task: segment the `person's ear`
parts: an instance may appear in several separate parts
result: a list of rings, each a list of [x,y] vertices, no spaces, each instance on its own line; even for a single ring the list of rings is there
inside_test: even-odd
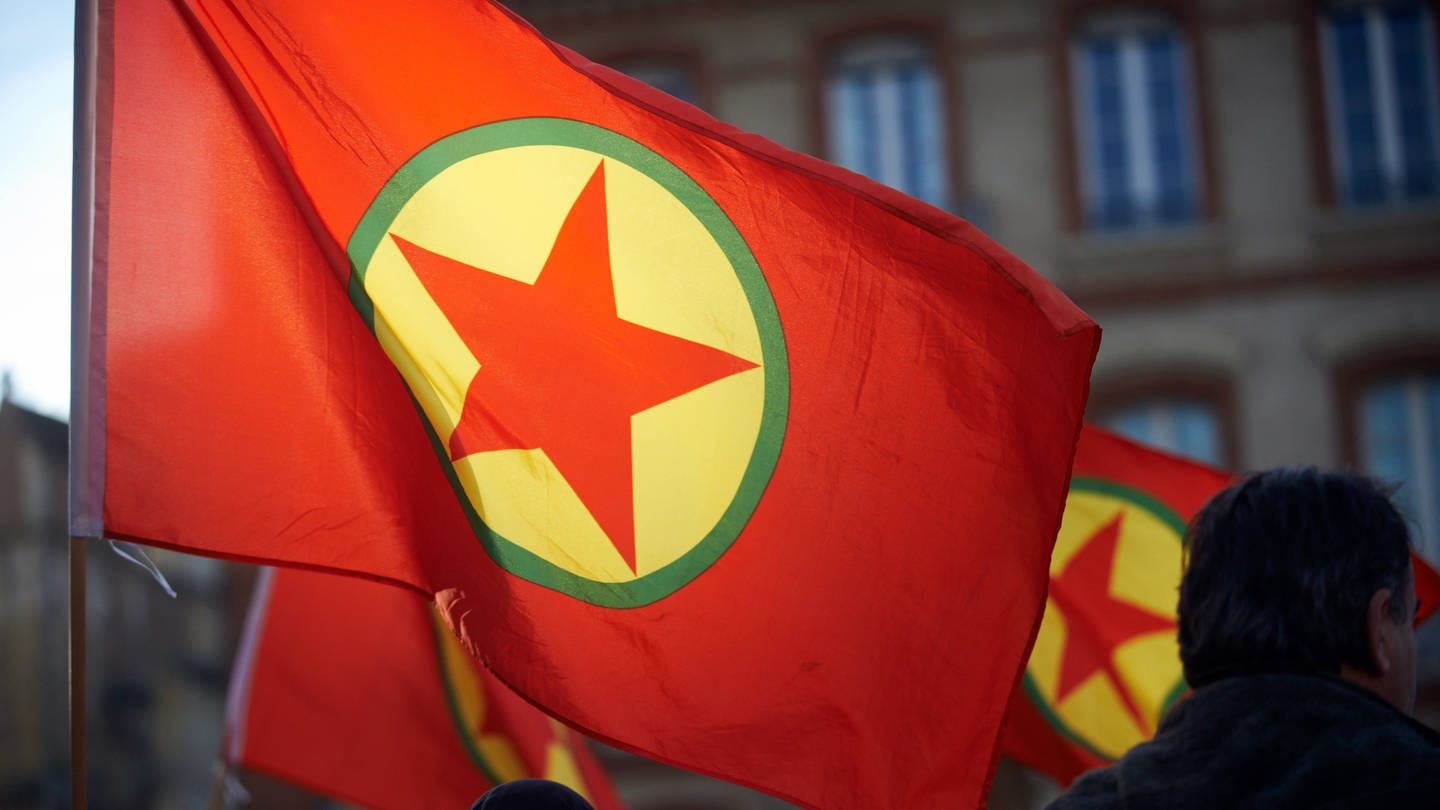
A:
[[[1378,674],[1382,676],[1386,675],[1394,664],[1393,637],[1393,629],[1391,625],[1395,623],[1391,615],[1391,601],[1394,593],[1388,588],[1381,588],[1372,595],[1367,608],[1366,621],[1369,648],[1372,662]]]

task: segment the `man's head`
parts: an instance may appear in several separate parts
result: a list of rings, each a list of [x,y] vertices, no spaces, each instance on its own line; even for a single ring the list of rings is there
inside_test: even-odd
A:
[[[593,810],[592,805],[578,793],[563,784],[543,779],[520,779],[498,785],[486,792],[472,805],[471,810]]]
[[[1268,470],[1217,494],[1196,516],[1189,529],[1178,613],[1180,653],[1187,681],[1197,688],[1232,675],[1280,672],[1341,675],[1376,692],[1404,712],[1413,709],[1415,689],[1414,595],[1407,526],[1383,489],[1367,478],[1307,469]]]

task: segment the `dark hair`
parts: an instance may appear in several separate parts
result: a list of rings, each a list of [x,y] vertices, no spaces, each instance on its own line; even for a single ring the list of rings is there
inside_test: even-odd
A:
[[[1368,646],[1367,613],[1370,597],[1381,588],[1392,589],[1390,615],[1398,621],[1409,621],[1410,605],[1400,598],[1410,574],[1408,529],[1383,488],[1372,480],[1355,475],[1289,468],[1262,472],[1217,494],[1197,513],[1187,533],[1186,566],[1180,588],[1178,627],[1180,654],[1188,684],[1197,688],[1231,675],[1282,672],[1337,675],[1344,664],[1375,674]]]
[[[579,794],[563,784],[543,779],[532,778],[505,782],[490,789],[471,806],[471,810],[594,810],[591,804]]]

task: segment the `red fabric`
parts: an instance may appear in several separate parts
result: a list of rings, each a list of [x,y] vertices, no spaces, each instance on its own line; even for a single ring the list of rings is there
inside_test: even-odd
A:
[[[469,751],[450,703],[437,632],[447,632],[433,619],[431,604],[411,590],[346,577],[291,569],[266,571],[252,608],[246,638],[232,682],[226,734],[229,763],[265,773],[341,800],[373,808],[467,807],[499,779],[539,777],[565,781],[577,772],[583,782],[569,785],[586,795],[598,810],[617,810],[621,807],[604,773],[578,735],[552,722],[468,658],[463,659],[468,677],[484,691],[483,720],[467,730],[501,737],[517,754],[523,771],[513,772],[509,761],[483,761],[484,752]],[[568,751],[576,768],[566,774],[546,764],[554,745]]]
[[[104,11],[97,166],[96,329],[104,346],[86,372],[103,383],[103,408],[76,417],[103,421],[103,523],[105,534],[194,552],[359,574],[435,594],[468,646],[517,692],[594,736],[671,763],[756,787],[801,805],[978,807],[984,800],[1003,708],[1032,641],[1099,330],[1052,286],[966,223],[845,172],[731,129],[556,48],[497,5],[471,0],[419,0],[403,3],[135,0]],[[621,610],[597,607],[506,573],[476,540],[403,382],[346,296],[351,271],[340,247],[396,168],[439,138],[484,123],[529,115],[585,120],[646,144],[691,177],[732,221],[765,276],[788,350],[789,406],[777,464],[738,540],[688,586],[652,604]]]
[[[1412,551],[1411,557],[1414,579],[1415,594],[1420,603],[1414,619],[1417,627],[1431,617],[1440,607],[1440,573],[1421,556]]]
[[[1057,732],[1039,711],[1023,690],[1017,689],[1010,700],[1001,733],[1000,748],[1003,754],[1046,775],[1062,786],[1068,786],[1087,771],[1105,765],[1106,761],[1080,746],[1074,744]]]

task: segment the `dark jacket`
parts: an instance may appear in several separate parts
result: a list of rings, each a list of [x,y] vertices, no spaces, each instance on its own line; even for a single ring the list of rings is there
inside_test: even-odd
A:
[[[1401,713],[1369,691],[1338,678],[1275,674],[1228,678],[1200,689],[1176,706],[1162,722],[1153,740],[1136,746],[1113,766],[1084,775],[1047,810],[1085,810],[1103,808],[1182,810],[1228,808],[1440,808],[1440,735]]]

